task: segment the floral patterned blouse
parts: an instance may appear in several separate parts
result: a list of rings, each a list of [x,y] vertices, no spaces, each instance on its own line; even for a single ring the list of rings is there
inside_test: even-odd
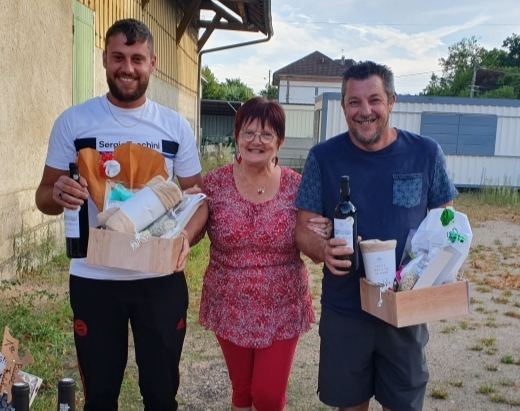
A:
[[[276,340],[291,339],[310,329],[310,323],[315,320],[308,282],[308,274],[295,242],[296,209],[294,203],[300,180],[300,174],[282,166],[279,190],[274,198],[257,205],[242,197],[236,187],[233,175],[233,164],[228,164],[207,174],[204,178],[205,191],[209,198],[209,217],[206,227],[211,242],[210,261],[205,273],[199,316],[199,323],[219,336],[241,346],[256,348],[266,348]]]

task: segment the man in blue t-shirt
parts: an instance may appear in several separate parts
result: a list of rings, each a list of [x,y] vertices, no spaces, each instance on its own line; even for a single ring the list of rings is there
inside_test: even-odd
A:
[[[418,227],[430,209],[452,205],[457,192],[448,176],[444,155],[440,147],[433,139],[389,127],[389,117],[396,99],[392,72],[388,67],[367,61],[353,66],[343,74],[342,105],[349,130],[313,147],[308,155],[296,201],[299,211],[295,238],[301,250],[316,262],[324,262],[322,290],[322,313],[320,323],[320,363],[318,389],[321,401],[342,411],[368,411],[370,398],[374,395],[386,411],[422,411],[427,381],[429,377],[424,349],[429,337],[426,324],[398,329],[362,311],[360,302],[359,279],[365,275],[362,259],[357,270],[349,270],[351,263],[347,260],[337,260],[335,256],[354,253],[351,245],[340,239],[333,238],[326,240],[306,228],[310,219],[319,215],[334,219],[334,209],[340,200],[340,177],[347,174],[350,178],[351,200],[358,210],[358,234],[362,239],[397,240],[396,261],[400,261],[409,231]]]

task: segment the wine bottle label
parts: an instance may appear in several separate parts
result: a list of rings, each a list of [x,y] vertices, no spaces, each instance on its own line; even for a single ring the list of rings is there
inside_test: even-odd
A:
[[[80,238],[80,233],[79,214],[80,206],[76,210],[64,209],[64,217],[65,233],[65,237],[70,238]]]
[[[354,224],[354,217],[347,217],[347,219],[334,219],[334,237],[337,238],[343,239],[347,241],[347,246],[352,248],[354,244],[354,232],[353,228]]]

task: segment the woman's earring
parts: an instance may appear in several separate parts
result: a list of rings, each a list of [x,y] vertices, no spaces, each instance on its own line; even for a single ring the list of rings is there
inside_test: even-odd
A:
[[[237,151],[235,155],[236,162],[239,164],[241,164],[242,160],[242,159],[241,155],[239,151]]]

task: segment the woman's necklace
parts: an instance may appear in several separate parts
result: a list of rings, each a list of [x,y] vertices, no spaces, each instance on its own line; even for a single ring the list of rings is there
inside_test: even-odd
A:
[[[146,107],[146,101],[144,104],[142,109],[141,110],[141,114],[139,119],[135,124],[129,125],[122,123],[114,114],[111,109],[108,97],[106,97],[107,105],[109,111],[116,122],[122,126],[128,128],[132,128],[138,125],[142,121]]]
[[[270,172],[269,177],[267,182],[263,187],[259,188],[257,187],[253,184],[250,181],[245,175],[243,172],[242,167],[240,167],[240,171],[245,180],[254,188],[255,188],[258,194],[260,195],[264,194],[267,187],[268,186],[271,179],[272,173],[272,171]]]

